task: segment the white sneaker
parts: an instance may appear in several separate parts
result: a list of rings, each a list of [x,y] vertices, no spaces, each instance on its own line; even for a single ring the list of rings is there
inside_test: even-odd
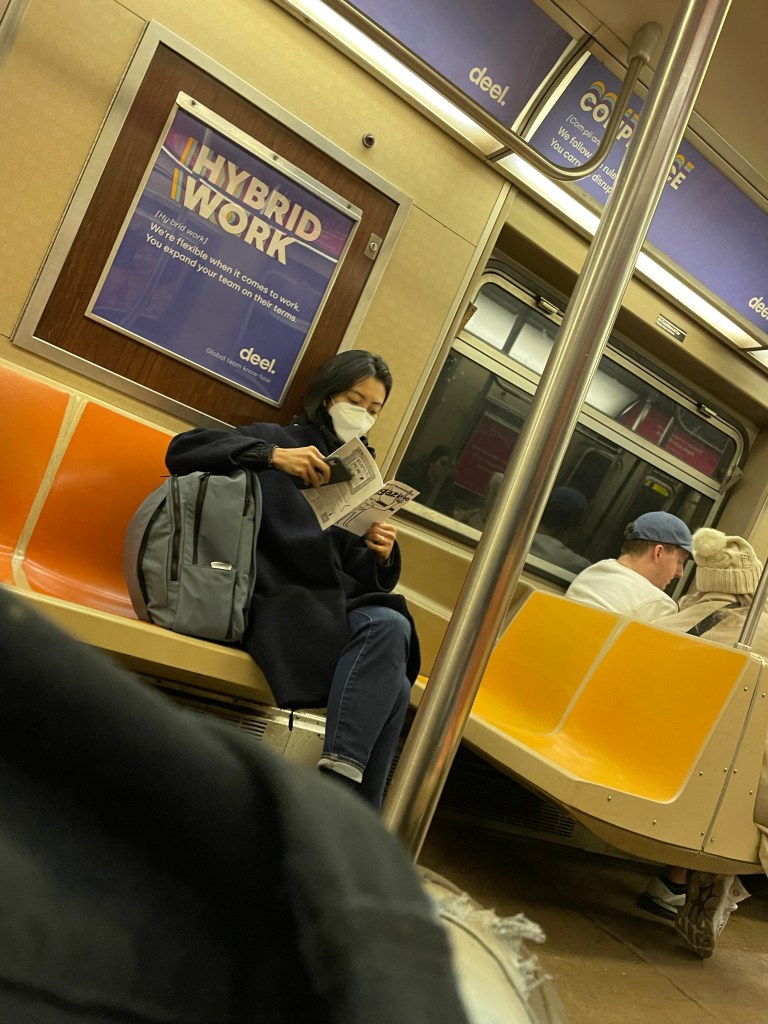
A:
[[[675,927],[686,946],[701,958],[708,958],[713,954],[717,939],[723,930],[731,913],[736,909],[738,901],[748,895],[734,875],[716,875],[700,872],[692,872],[689,877],[685,904],[676,916]]]
[[[661,876],[654,876],[648,883],[646,889],[638,898],[637,905],[648,912],[660,917],[672,920],[676,918],[678,911],[684,904],[686,897],[685,892],[677,894],[672,891],[665,883]]]

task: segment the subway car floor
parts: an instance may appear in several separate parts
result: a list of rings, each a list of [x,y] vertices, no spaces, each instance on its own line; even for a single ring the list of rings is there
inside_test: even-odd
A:
[[[476,901],[506,917],[522,912],[544,930],[547,942],[531,949],[553,980],[570,1024],[758,1024],[768,1021],[768,897],[761,895],[745,900],[730,919],[711,959],[702,962],[682,945],[671,923],[650,916],[634,905],[653,868],[637,862],[603,856],[544,841],[526,839],[437,817],[432,824],[419,861],[469,893]]]

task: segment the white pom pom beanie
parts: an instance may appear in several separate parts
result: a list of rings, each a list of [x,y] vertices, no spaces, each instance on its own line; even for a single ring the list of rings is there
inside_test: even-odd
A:
[[[762,570],[762,565],[751,545],[740,536],[729,536],[712,528],[702,528],[693,533],[692,554],[697,567],[696,574],[696,587],[701,592],[719,592],[750,595],[755,592]]]

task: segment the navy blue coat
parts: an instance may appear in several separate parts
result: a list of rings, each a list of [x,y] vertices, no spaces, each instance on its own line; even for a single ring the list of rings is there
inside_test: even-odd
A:
[[[447,939],[400,843],[386,831],[365,802],[315,773],[300,770],[224,722],[185,713],[101,654],[66,635],[0,587],[0,649],[3,664],[0,745],[0,1020],[21,1024],[146,1024],[183,1021],[192,1024],[468,1024],[454,981]]]
[[[412,682],[419,672],[419,648],[415,628],[403,597],[390,593],[400,576],[400,553],[396,545],[390,565],[381,566],[362,538],[334,526],[324,531],[290,475],[272,468],[258,471],[263,499],[263,515],[257,549],[257,575],[249,623],[243,645],[261,668],[280,707],[325,707],[333,672],[350,635],[347,614],[351,607],[381,603],[404,614],[412,625],[412,636],[406,672]],[[237,468],[237,456],[260,440],[283,448],[315,445],[325,456],[342,444],[329,426],[319,426],[300,418],[288,427],[258,422],[231,431],[199,428],[176,436],[170,443],[165,463],[174,475],[201,470],[224,475]]]

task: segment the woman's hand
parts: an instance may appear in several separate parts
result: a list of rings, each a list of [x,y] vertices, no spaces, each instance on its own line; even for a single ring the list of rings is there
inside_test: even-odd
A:
[[[379,563],[383,565],[387,564],[390,560],[397,533],[397,527],[390,521],[383,523],[374,523],[369,529],[365,537],[365,542],[369,549],[374,552]]]
[[[322,453],[314,445],[300,448],[283,448],[275,447],[272,452],[271,459],[273,468],[294,476],[300,477],[305,484],[317,488],[328,481],[331,472],[330,467],[324,460]]]

